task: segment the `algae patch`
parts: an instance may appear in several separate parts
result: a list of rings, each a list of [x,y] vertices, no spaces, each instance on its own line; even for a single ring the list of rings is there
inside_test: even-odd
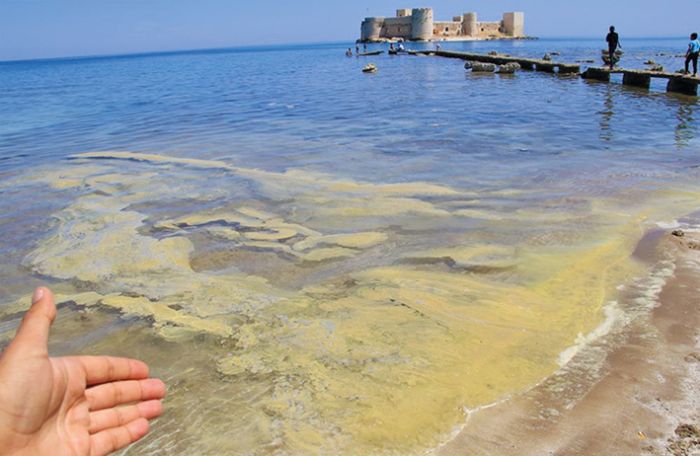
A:
[[[575,212],[552,202],[551,207],[512,212],[507,218],[479,201],[511,203],[524,195],[516,191],[483,194],[421,182],[379,184],[344,180],[296,170],[276,173],[214,161],[121,152],[78,154],[67,167],[47,176],[45,184],[71,189],[72,202],[53,215],[53,229],[23,261],[35,273],[72,283],[73,290],[60,297],[88,307],[113,309],[149,322],[156,336],[188,348],[180,356],[203,363],[225,408],[254,416],[255,430],[223,412],[215,420],[235,424],[228,432],[252,432],[241,453],[254,453],[259,448],[282,448],[289,453],[354,454],[420,452],[436,444],[464,419],[463,409],[478,407],[530,387],[557,369],[558,355],[601,321],[603,304],[614,294],[614,287],[639,270],[629,259],[644,213],[633,206],[616,212],[616,201],[577,205]],[[215,430],[200,426],[193,437],[210,452],[222,444]],[[172,410],[179,418],[206,411],[195,402],[189,410]],[[198,379],[184,370],[178,379],[196,386]],[[241,384],[256,394],[228,394]],[[220,185],[202,185],[218,178]],[[193,256],[203,267],[193,267]]]

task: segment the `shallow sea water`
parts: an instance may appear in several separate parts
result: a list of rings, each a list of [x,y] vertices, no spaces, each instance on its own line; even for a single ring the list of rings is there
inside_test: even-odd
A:
[[[570,348],[601,324],[620,287],[645,276],[650,266],[629,258],[645,230],[698,210],[698,98],[664,94],[656,84],[651,92],[526,71],[513,76],[469,75],[458,60],[423,57],[346,58],[339,44],[103,58],[1,63],[0,77],[0,341],[7,341],[34,285],[49,282],[59,296],[61,310],[52,341],[52,353],[106,353],[143,358],[170,385],[165,413],[148,438],[125,454],[419,454],[439,444],[464,422],[467,411],[524,391],[551,375],[575,351]],[[602,43],[583,39],[514,42],[450,43],[442,47],[536,56],[556,50],[564,62],[597,57]],[[623,63],[640,68],[648,57],[673,69],[682,59],[656,55],[684,53],[685,40],[628,40]],[[376,75],[360,73],[369,60],[380,68]]]

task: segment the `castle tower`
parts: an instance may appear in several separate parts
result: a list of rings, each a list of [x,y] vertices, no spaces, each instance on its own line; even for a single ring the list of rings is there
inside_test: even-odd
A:
[[[361,41],[377,41],[381,38],[381,33],[384,23],[384,17],[368,17],[362,22],[361,29]]]
[[[412,34],[411,39],[416,40],[431,40],[433,37],[434,20],[432,8],[416,8],[412,10]]]
[[[503,14],[503,25],[504,33],[509,36],[518,37],[525,36],[524,25],[525,21],[523,12],[508,12]]]
[[[477,37],[479,33],[477,18],[477,13],[473,12],[463,14],[462,27],[462,35],[472,37]]]

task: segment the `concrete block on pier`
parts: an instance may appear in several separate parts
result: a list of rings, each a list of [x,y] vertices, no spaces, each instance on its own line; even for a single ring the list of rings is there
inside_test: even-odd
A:
[[[516,61],[521,67],[521,69],[526,70],[534,70],[535,66],[533,61],[530,59],[526,59],[522,60],[516,60]]]
[[[542,61],[544,62],[539,62],[535,63],[535,67],[537,71],[539,71],[551,73],[555,73],[556,64],[546,62]]]
[[[580,73],[580,65],[570,64],[560,64],[562,63],[558,64],[558,73],[561,74],[576,74]]]
[[[610,82],[610,71],[606,69],[600,68],[590,67],[581,75],[585,79],[601,81],[606,82]]]
[[[650,88],[651,78],[649,75],[632,72],[625,72],[623,76],[623,84],[626,85],[645,88]]]
[[[693,82],[686,79],[688,78],[671,78],[668,82],[667,88],[667,92],[671,92],[697,96],[698,92],[698,83]]]

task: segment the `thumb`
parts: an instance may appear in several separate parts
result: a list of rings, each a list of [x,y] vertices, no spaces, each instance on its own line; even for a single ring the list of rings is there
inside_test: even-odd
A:
[[[48,340],[50,327],[54,320],[56,315],[56,309],[53,295],[49,289],[44,287],[40,287],[35,290],[32,299],[32,304],[30,308],[23,318],[16,335],[10,346],[11,349],[26,355],[48,356]]]

